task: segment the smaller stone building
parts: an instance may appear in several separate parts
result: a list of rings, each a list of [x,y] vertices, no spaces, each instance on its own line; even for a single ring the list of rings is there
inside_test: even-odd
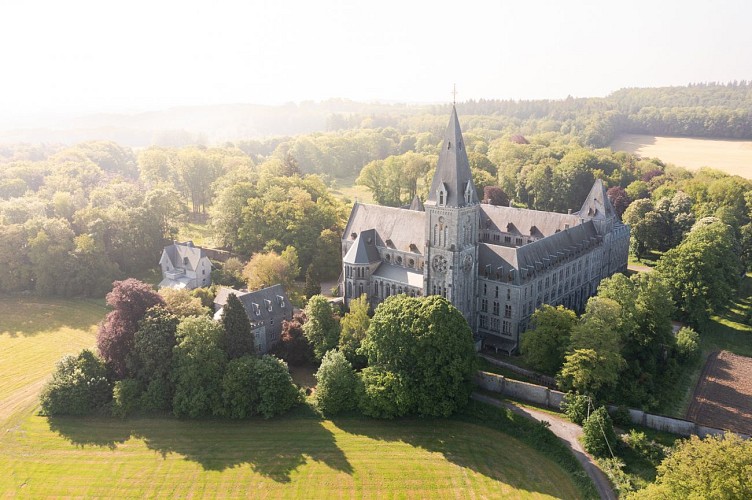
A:
[[[176,242],[164,248],[159,263],[162,272],[163,278],[159,285],[160,288],[193,289],[209,286],[211,282],[211,273],[212,265],[204,249],[193,245],[192,240],[184,243]]]
[[[243,305],[250,322],[256,351],[260,354],[266,354],[280,339],[282,328],[282,322],[292,318],[293,308],[289,301],[282,285],[279,284],[252,292],[245,290],[236,290],[229,287],[221,287],[214,300],[214,320],[220,320],[223,309],[230,294],[235,294]]]

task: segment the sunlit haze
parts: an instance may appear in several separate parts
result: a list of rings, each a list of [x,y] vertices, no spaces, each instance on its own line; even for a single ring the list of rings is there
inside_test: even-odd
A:
[[[324,0],[313,2],[254,1],[248,2],[40,1],[3,2],[0,11],[0,63],[4,73],[0,81],[0,115],[27,117],[40,113],[65,112],[135,111],[179,105],[238,103],[273,104],[340,97],[352,99],[409,102],[448,102],[452,85],[457,84],[459,100],[486,98],[558,98],[573,96],[602,96],[623,87],[654,86],[752,78],[752,29],[752,3],[744,0],[712,2],[493,1],[421,2],[386,0],[375,2]]]

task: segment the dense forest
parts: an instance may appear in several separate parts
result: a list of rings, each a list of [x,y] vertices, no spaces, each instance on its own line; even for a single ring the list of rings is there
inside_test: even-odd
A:
[[[0,146],[0,263],[7,272],[0,274],[0,292],[32,291],[54,295],[101,294],[116,278],[137,275],[154,266],[164,243],[172,240],[188,218],[208,221],[216,243],[247,260],[256,253],[281,253],[291,246],[296,252],[299,279],[310,269],[322,270],[319,279],[334,278],[338,272],[339,238],[352,200],[332,195],[333,187],[355,184],[368,191],[377,203],[394,206],[406,205],[416,194],[425,200],[449,106],[413,108],[394,106],[375,107],[369,116],[358,114],[356,105],[348,107],[349,113],[329,113],[329,131],[261,139],[245,139],[209,147],[201,145],[133,149],[110,141],[89,141],[70,146],[59,144],[17,144]],[[595,178],[604,179],[616,208],[632,226],[634,255],[641,257],[653,251],[665,252],[679,245],[694,223],[706,217],[717,217],[731,228],[736,252],[747,269],[752,261],[751,181],[710,170],[691,172],[655,160],[599,148],[627,124],[634,127],[640,117],[653,117],[650,127],[696,124],[685,130],[707,136],[736,136],[731,120],[713,126],[683,118],[719,113],[744,117],[736,123],[745,130],[752,121],[752,84],[742,82],[725,85],[711,84],[674,88],[621,90],[604,99],[567,99],[559,101],[478,101],[458,104],[474,181],[482,199],[487,188],[497,188],[497,201],[540,210],[577,210]]]

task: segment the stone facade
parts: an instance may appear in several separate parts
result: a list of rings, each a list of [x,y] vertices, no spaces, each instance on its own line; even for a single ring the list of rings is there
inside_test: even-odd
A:
[[[345,302],[364,293],[374,308],[388,296],[401,293],[417,296],[438,294],[448,299],[462,312],[472,329],[488,345],[510,352],[515,350],[534,310],[545,303],[581,310],[602,279],[618,272],[626,271],[630,229],[620,221],[606,195],[605,186],[597,179],[578,213],[563,214],[480,204],[472,179],[457,115],[454,109],[444,136],[435,176],[426,202],[415,199],[409,208],[395,208],[355,203],[342,239],[343,264],[342,287]]]

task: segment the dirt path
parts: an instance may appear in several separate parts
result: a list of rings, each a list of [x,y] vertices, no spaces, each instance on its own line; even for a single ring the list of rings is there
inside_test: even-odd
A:
[[[630,263],[628,266],[628,270],[634,271],[637,272],[650,272],[654,271],[654,268],[641,264],[634,263]]]
[[[507,408],[520,415],[532,420],[549,422],[549,429],[560,439],[565,442],[593,482],[601,498],[611,500],[617,499],[609,481],[605,475],[597,466],[583,448],[578,439],[582,434],[581,427],[573,423],[545,412],[529,408],[524,408],[483,395],[474,392],[472,399],[501,408]]]

